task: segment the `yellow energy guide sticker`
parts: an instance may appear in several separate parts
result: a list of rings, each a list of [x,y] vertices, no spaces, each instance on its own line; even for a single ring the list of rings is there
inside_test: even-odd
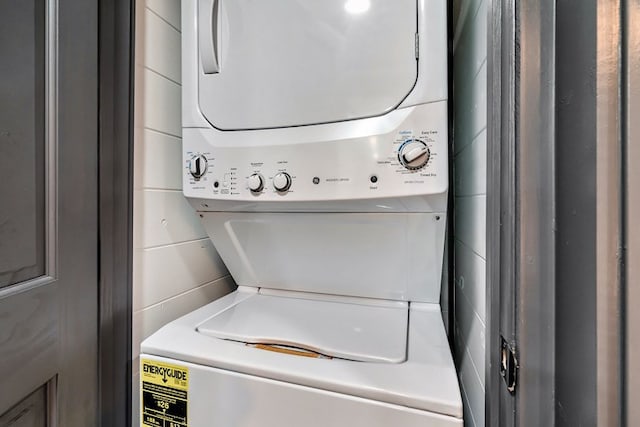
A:
[[[188,427],[187,411],[188,395],[188,383],[189,379],[188,368],[182,366],[145,359],[141,359],[140,377],[141,381],[141,401],[142,405],[141,412],[141,424],[145,427]]]

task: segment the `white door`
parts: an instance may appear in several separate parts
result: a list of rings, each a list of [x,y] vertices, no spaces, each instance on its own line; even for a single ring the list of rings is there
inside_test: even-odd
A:
[[[417,79],[416,41],[417,25],[417,4],[415,0],[382,1],[378,0],[200,0],[198,4],[198,33],[200,60],[199,87],[199,104],[204,115],[214,127],[225,130],[272,128],[333,122],[381,115],[394,109],[411,91]]]
[[[98,2],[94,0],[0,0],[0,427],[90,427],[98,425],[98,184],[97,180],[98,128],[98,42],[97,38]]]

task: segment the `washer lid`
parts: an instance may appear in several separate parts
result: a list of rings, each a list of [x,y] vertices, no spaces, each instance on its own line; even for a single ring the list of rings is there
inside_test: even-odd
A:
[[[245,0],[203,0],[198,3],[199,77],[199,102],[202,113],[213,126],[226,130],[275,128],[333,122],[381,115],[394,109],[411,91],[417,79],[416,41],[417,25],[417,4],[415,0],[374,1],[368,0],[287,0],[267,1]]]
[[[401,363],[406,360],[408,313],[408,304],[403,302],[389,302],[383,301],[374,305],[365,305],[358,303],[295,298],[261,294],[256,294],[232,306],[201,324],[197,329],[200,333],[217,338],[245,343],[272,346],[280,346],[311,351],[325,356],[367,362]]]

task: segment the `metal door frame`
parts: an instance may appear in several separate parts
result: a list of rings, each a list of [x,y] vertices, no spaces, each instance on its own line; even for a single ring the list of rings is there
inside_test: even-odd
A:
[[[132,374],[131,346],[132,308],[133,165],[133,135],[134,15],[135,5],[133,0],[99,1],[99,210],[99,307],[100,311],[99,328],[99,363],[100,423],[104,426],[131,426]]]
[[[622,218],[623,213],[622,174],[622,99],[621,85],[623,76],[621,60],[622,25],[620,0],[606,0],[598,4],[597,83],[597,136],[598,140],[597,181],[598,200],[597,205],[597,313],[597,419],[599,425],[620,426],[623,422],[621,407],[621,374],[623,368],[621,364],[622,325],[621,310],[622,290],[621,286],[622,248]]]
[[[623,226],[624,268],[622,272],[622,308],[624,323],[623,329],[624,357],[623,365],[624,371],[623,383],[622,420],[629,426],[629,421],[640,419],[640,345],[640,311],[636,310],[640,303],[640,230],[634,220],[640,217],[640,123],[637,119],[640,115],[640,0],[624,0],[622,7],[622,44],[623,98],[622,109],[625,125],[622,129],[623,142],[622,151],[623,162],[622,171],[624,202],[622,213]]]
[[[555,192],[554,168],[555,162],[554,72],[555,68],[555,1],[493,0],[489,4],[488,47],[488,133],[487,238],[488,246],[487,269],[488,339],[486,358],[486,425],[506,425],[525,424],[525,420],[534,425],[547,425],[553,409],[551,400],[543,398],[553,387],[554,330],[555,252],[554,248]],[[501,338],[514,349],[518,365],[527,367],[518,370],[516,380],[517,394],[509,393],[500,376]],[[519,403],[526,399],[526,406]]]
[[[640,0],[586,0],[562,2],[529,0],[491,1],[489,9],[488,102],[489,117],[487,227],[488,236],[487,279],[488,326],[486,396],[486,425],[567,425],[584,422],[615,426],[639,418],[640,378],[640,316],[635,308],[640,302],[640,268],[640,230],[632,223],[640,214],[640,123],[635,119],[640,112]],[[520,368],[515,396],[505,393],[498,369],[500,335],[516,347]]]
[[[485,362],[485,424],[492,426],[510,426],[515,424],[516,398],[508,392],[500,374],[500,351],[502,337],[515,348],[516,341],[516,296],[515,279],[517,216],[515,200],[516,170],[516,118],[515,111],[517,80],[516,58],[518,53],[516,49],[516,0],[488,0],[487,103],[487,268],[486,272],[487,332]]]

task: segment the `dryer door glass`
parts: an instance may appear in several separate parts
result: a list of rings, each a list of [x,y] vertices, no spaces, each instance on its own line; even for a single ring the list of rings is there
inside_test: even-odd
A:
[[[416,43],[417,21],[416,0],[377,1],[373,0],[200,0],[198,4],[199,76],[199,101],[201,110],[212,125],[225,130],[275,128],[333,122],[381,115],[394,109],[411,91],[417,79]]]

